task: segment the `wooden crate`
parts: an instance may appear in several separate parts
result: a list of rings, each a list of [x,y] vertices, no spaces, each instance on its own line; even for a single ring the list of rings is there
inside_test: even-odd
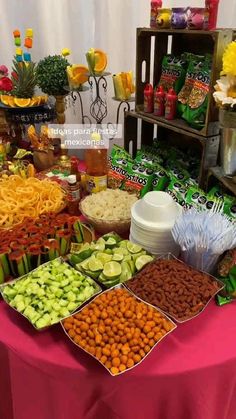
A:
[[[210,93],[213,93],[216,80],[218,79],[222,68],[222,56],[227,44],[232,41],[234,34],[233,29],[222,29],[214,31],[200,31],[142,28],[137,28],[136,58],[136,110],[142,116],[148,115],[143,112],[144,90],[146,83],[152,83],[155,87],[160,80],[163,55],[168,53],[172,53],[177,56],[181,55],[184,52],[190,52],[198,55],[210,53],[213,58],[212,67],[212,73],[210,89]],[[179,118],[169,122],[171,126],[186,131],[190,133],[207,137],[219,134],[218,112],[213,99],[212,94],[210,94],[206,117],[205,127],[200,131],[192,128],[184,121]],[[153,123],[163,123],[165,120],[161,117],[156,117],[152,114],[147,114],[153,119]],[[146,67],[143,75],[142,69],[145,64]],[[154,48],[152,53],[152,44],[154,41]],[[150,77],[153,73],[153,78]]]
[[[217,161],[219,146],[220,136],[218,135],[207,137],[200,136],[195,133],[190,133],[176,127],[169,126],[167,121],[157,124],[157,137],[160,141],[164,141],[167,149],[170,146],[175,146],[185,152],[189,149],[193,150],[200,157],[199,186],[204,189],[206,188],[207,178],[207,174],[209,167],[216,165]],[[154,136],[154,130],[155,124],[152,118],[148,116],[143,116],[138,112],[131,111],[125,112],[124,125],[124,146],[127,151],[132,150],[133,157],[135,157],[138,147],[140,138],[140,145],[152,145]],[[138,129],[139,121],[141,125],[140,130]]]

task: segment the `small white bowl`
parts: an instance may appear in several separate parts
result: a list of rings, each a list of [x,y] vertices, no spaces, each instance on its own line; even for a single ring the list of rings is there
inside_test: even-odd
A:
[[[132,206],[131,211],[131,218],[134,220],[135,224],[146,229],[152,230],[153,228],[160,229],[171,229],[173,226],[177,217],[181,213],[182,209],[173,199],[170,195],[165,192],[157,191],[153,191],[147,193],[142,199],[138,201]]]

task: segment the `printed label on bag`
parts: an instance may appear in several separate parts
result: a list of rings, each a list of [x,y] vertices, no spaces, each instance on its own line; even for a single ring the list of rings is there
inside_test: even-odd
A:
[[[87,187],[87,191],[90,193],[96,193],[101,191],[107,189],[107,175],[101,176],[91,176],[87,175],[86,178]]]

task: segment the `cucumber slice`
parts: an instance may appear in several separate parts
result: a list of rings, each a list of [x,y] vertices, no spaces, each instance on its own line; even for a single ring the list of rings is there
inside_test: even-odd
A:
[[[142,269],[145,265],[152,261],[153,261],[153,257],[149,255],[143,255],[138,258],[137,259],[135,263],[135,265],[138,271]]]
[[[104,266],[103,272],[104,276],[105,276],[109,279],[116,278],[121,274],[121,266],[118,262],[114,261],[109,261],[111,262],[107,262]]]

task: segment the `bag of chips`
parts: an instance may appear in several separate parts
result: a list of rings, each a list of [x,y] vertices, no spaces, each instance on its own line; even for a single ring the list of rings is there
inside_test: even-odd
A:
[[[138,198],[143,197],[147,192],[151,190],[152,186],[152,182],[154,173],[153,169],[144,166],[137,163],[128,163],[126,178],[121,188],[131,193],[135,193]]]
[[[118,145],[114,144],[111,151],[111,158],[114,158],[118,160],[120,159],[124,159],[130,161],[132,161],[133,160],[129,153],[122,147],[121,147]]]
[[[169,89],[173,88],[177,94],[178,94],[182,87],[184,83],[186,73],[187,61],[183,58],[179,57],[175,57],[172,55],[165,55],[162,61],[162,70],[160,80],[157,86],[162,86],[165,92],[169,92]]]
[[[191,93],[198,73],[204,66],[204,61],[200,60],[199,62],[199,57],[195,56],[192,53],[191,56],[188,67],[184,84],[178,95],[178,107],[177,105],[178,112],[181,116],[184,113],[189,97]]]
[[[152,190],[155,191],[164,191],[166,188],[169,182],[169,177],[163,167],[156,165],[154,169],[154,174],[152,184]]]
[[[197,72],[191,93],[188,99],[186,108],[182,116],[189,124],[191,126],[196,129],[201,129],[204,127],[208,103],[208,99],[210,90],[211,74],[211,69],[209,61],[207,60],[204,65],[204,67]]]
[[[224,257],[220,262],[217,270],[219,279],[225,284],[225,288],[220,291],[219,295],[217,295],[216,300],[218,305],[223,305],[228,303],[234,300],[236,301],[236,249],[228,251]]]
[[[108,169],[108,188],[114,189],[118,189],[122,187],[124,181],[125,181],[128,168],[128,161],[124,159],[120,159],[111,158],[110,161]]]
[[[137,164],[142,164],[146,166],[152,167],[154,165],[163,163],[163,159],[159,156],[154,154],[147,151],[146,152],[146,148],[142,148],[141,150],[138,150],[136,155],[135,162],[139,163]]]
[[[167,188],[166,192],[180,205],[184,207],[186,207],[186,195],[188,191],[184,184],[179,181],[174,176],[171,180],[171,181]]]

